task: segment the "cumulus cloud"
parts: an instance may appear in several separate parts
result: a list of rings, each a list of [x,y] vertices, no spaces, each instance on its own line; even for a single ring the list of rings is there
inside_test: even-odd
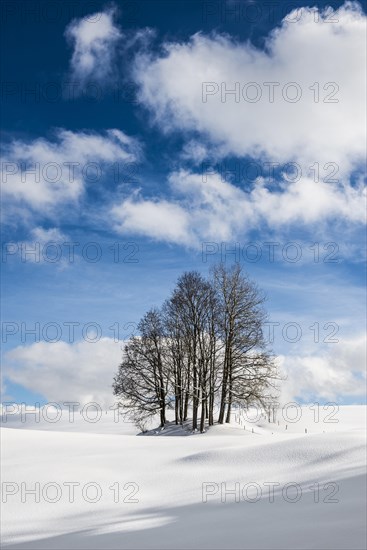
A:
[[[19,346],[7,353],[5,357],[5,363],[4,374],[7,380],[20,385],[37,394],[41,394],[47,401],[60,403],[68,401],[77,401],[81,403],[86,403],[92,401],[98,402],[102,407],[106,407],[115,402],[112,393],[112,381],[122,357],[123,342],[117,342],[110,338],[104,337],[95,342],[81,341],[70,343],[62,341],[52,343],[48,342],[36,342],[28,346]]]
[[[316,397],[323,400],[338,401],[343,397],[347,397],[359,399],[365,398],[366,390],[366,373],[365,368],[367,343],[365,334],[343,340],[331,345],[320,354],[307,355],[307,353],[296,355],[280,356],[279,358],[282,369],[288,377],[282,384],[282,401],[288,401],[298,397],[308,401]]]
[[[75,19],[66,27],[65,35],[67,39],[73,47],[73,52],[70,64],[71,68],[71,76],[78,84],[77,88],[80,88],[89,82],[99,83],[105,85],[114,80],[116,71],[115,67],[116,49],[119,42],[122,37],[121,33],[115,22],[116,10],[114,7],[101,12],[95,13],[80,19]]]
[[[255,228],[279,229],[297,222],[302,225],[319,224],[336,219],[351,223],[363,223],[365,219],[365,189],[362,185],[354,187],[350,186],[342,187],[334,186],[304,178],[292,183],[284,180],[280,182],[278,190],[269,190],[264,179],[258,179],[250,190],[241,189],[222,178],[218,173],[194,173],[184,170],[170,174],[169,181],[172,199],[146,200],[138,195],[134,195],[113,208],[111,214],[118,232],[139,234],[165,241],[194,247],[205,241],[226,241],[235,239]]]
[[[154,239],[181,244],[194,244],[191,237],[190,216],[180,205],[164,200],[155,201],[153,200],[146,200],[139,198],[136,195],[125,200],[119,205],[114,206],[111,210],[112,219],[114,220],[114,227],[117,232],[124,233],[132,233],[140,235],[148,236]]]
[[[297,161],[305,168],[318,161],[323,167],[328,161],[339,165],[339,175],[345,175],[363,162],[366,136],[364,78],[366,62],[366,18],[358,3],[346,2],[335,14],[331,8],[320,12],[313,8],[302,8],[300,18],[297,10],[284,19],[280,27],[272,31],[266,40],[264,49],[255,48],[250,42],[243,43],[226,35],[197,33],[187,42],[165,43],[161,55],[144,53],[136,58],[134,76],[139,86],[139,100],[151,113],[157,125],[165,132],[182,131],[199,133],[205,141],[218,148],[222,155],[249,156],[256,158],[266,158],[278,162]],[[237,88],[236,93],[224,93]]]
[[[106,176],[106,169],[108,165],[118,161],[123,162],[131,162],[136,160],[140,154],[139,144],[119,130],[115,129],[108,130],[103,134],[92,132],[74,132],[63,129],[57,129],[53,140],[38,138],[29,142],[18,140],[14,140],[3,146],[1,173],[3,197],[12,201],[21,202],[35,211],[45,214],[53,213],[61,203],[75,203],[80,199],[88,184],[95,183]]]
[[[9,381],[20,385],[35,393],[42,395],[47,401],[61,403],[68,401],[76,401],[80,403],[97,402],[103,407],[107,407],[114,403],[111,385],[122,355],[123,341],[117,342],[110,338],[105,337],[94,343],[83,341],[68,343],[60,341],[55,343],[39,342],[18,347],[8,352],[5,357],[4,377]],[[306,401],[314,399],[337,401],[342,397],[361,399],[365,392],[365,376],[366,340],[365,336],[359,336],[331,345],[323,351],[310,355],[304,354],[280,356],[279,361],[282,370],[288,377],[281,385],[281,400],[284,402],[301,398]]]
[[[314,8],[303,8],[291,13],[267,38],[264,49],[257,49],[249,43],[241,43],[227,35],[198,33],[186,42],[164,44],[162,54],[144,52],[136,57],[133,73],[139,87],[138,98],[141,104],[149,110],[155,122],[163,132],[182,131],[187,139],[180,156],[181,161],[196,167],[206,159],[219,161],[225,158],[254,159],[263,168],[268,161],[284,167],[288,163],[295,163],[300,177],[291,177],[281,167],[274,179],[266,178],[262,174],[248,185],[240,186],[230,178],[224,179],[215,166],[206,174],[179,169],[168,177],[170,197],[150,199],[135,195],[116,205],[112,211],[115,227],[120,233],[132,232],[175,243],[195,246],[204,240],[225,240],[239,238],[252,229],[265,228],[276,231],[293,225],[328,227],[328,223],[353,227],[365,223],[366,190],[362,172],[366,138],[364,87],[363,76],[366,64],[365,31],[366,18],[358,3],[347,2],[335,13],[330,7],[321,12]],[[302,93],[298,102],[291,99],[299,89]],[[259,101],[251,101],[252,96],[260,89]],[[237,91],[223,95],[223,91]]]
[[[205,184],[200,174],[193,174],[183,171],[170,174],[169,183],[176,198],[169,201],[164,199],[156,200],[146,200],[136,195],[125,200],[118,206],[114,207],[111,212],[115,222],[115,229],[122,233],[135,233],[144,235],[158,240],[195,247],[203,239],[229,239],[233,231],[242,227],[247,215],[251,218],[251,209],[242,191],[227,183],[222,183],[219,175],[210,176]]]

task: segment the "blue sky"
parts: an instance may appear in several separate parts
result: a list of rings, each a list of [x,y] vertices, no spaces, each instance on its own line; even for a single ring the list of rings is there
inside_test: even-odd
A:
[[[164,301],[183,270],[196,269],[206,274],[215,261],[240,261],[268,296],[269,321],[276,324],[271,345],[288,377],[283,389],[283,400],[358,403],[365,399],[365,123],[364,89],[365,61],[365,14],[359,3],[293,3],[288,6],[258,2],[164,2],[159,0],[126,2],[72,2],[59,5],[31,0],[1,3],[4,22],[2,82],[2,173],[3,401],[96,401],[105,404],[113,402],[110,387],[121,353],[121,340],[127,337],[145,310]]]

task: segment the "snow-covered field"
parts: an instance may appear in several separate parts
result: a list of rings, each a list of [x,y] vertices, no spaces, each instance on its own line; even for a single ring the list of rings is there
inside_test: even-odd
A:
[[[216,426],[205,434],[180,438],[180,431],[170,427],[153,437],[137,436],[133,425],[122,421],[115,423],[110,411],[99,422],[89,423],[79,414],[71,425],[66,414],[58,423],[22,421],[19,416],[13,415],[1,429],[2,455],[2,547],[27,549],[166,548],[269,549],[274,548],[353,549],[366,547],[366,510],[365,445],[366,409],[363,405],[339,408],[334,416],[326,417],[330,411],[319,410],[319,421],[315,423],[315,410],[303,406],[301,419],[294,423],[284,421],[280,413],[276,423],[244,421],[242,416],[229,425]]]

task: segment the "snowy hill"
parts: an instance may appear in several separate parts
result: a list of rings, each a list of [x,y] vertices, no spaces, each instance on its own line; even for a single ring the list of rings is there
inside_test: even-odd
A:
[[[169,437],[146,437],[136,437],[136,428],[129,422],[115,422],[111,412],[104,414],[99,422],[89,424],[79,415],[72,424],[64,416],[58,423],[22,421],[19,416],[12,416],[0,430],[3,449],[2,484],[2,531],[4,548],[42,549],[157,548],[263,548],[347,548],[365,548],[365,493],[365,440],[366,408],[362,406],[341,407],[335,417],[338,422],[315,422],[314,410],[302,406],[302,418],[296,423],[286,423],[282,417],[275,424],[263,419],[253,423],[237,417],[231,425],[215,426],[205,434],[182,437],[175,435],[175,427],[168,427]]]

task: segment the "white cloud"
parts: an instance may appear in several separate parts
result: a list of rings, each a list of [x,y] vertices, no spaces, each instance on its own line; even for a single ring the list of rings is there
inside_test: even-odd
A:
[[[105,85],[115,79],[115,70],[114,63],[117,45],[122,36],[120,31],[114,21],[116,13],[115,8],[110,9],[87,16],[81,19],[76,19],[71,22],[66,29],[65,35],[68,40],[73,46],[73,52],[71,62],[71,73],[72,77],[79,85],[79,89],[89,82],[98,83]]]
[[[329,344],[329,348],[319,355],[311,354],[280,356],[280,363],[283,370],[287,375],[287,379],[282,384],[282,401],[291,400],[298,396],[306,401],[315,397],[332,401],[338,400],[342,397],[352,397],[360,398],[365,396],[366,392],[366,337],[364,334],[349,339],[345,339],[333,344]]]
[[[257,49],[249,43],[241,43],[227,36],[195,34],[188,42],[164,44],[162,55],[142,53],[135,59],[134,76],[139,86],[139,100],[151,113],[157,125],[164,132],[176,131],[188,133],[188,140],[181,153],[181,160],[196,166],[206,159],[222,159],[227,156],[257,159],[261,167],[266,160],[283,166],[289,162],[297,162],[300,178],[289,177],[286,170],[276,183],[262,176],[242,188],[221,177],[215,170],[205,178],[200,174],[180,169],[169,177],[171,198],[150,200],[134,195],[112,210],[117,230],[122,233],[131,232],[190,246],[197,245],[204,240],[235,240],[251,229],[262,228],[278,231],[293,225],[317,226],[322,231],[329,226],[348,227],[365,223],[366,192],[361,170],[365,153],[366,138],[364,84],[363,77],[366,65],[365,30],[366,18],[358,4],[347,2],[335,14],[331,7],[320,13],[314,8],[303,8],[301,19],[298,11],[291,14],[268,36],[265,49]],[[249,82],[256,82],[262,88],[262,97],[257,103],[245,102],[241,96],[237,104],[233,95],[228,95],[224,103],[221,99],[221,82],[229,89],[240,83],[240,87]],[[282,98],[282,85],[295,81],[302,91],[302,98],[296,104]],[[209,95],[204,103],[202,99],[203,82],[214,82],[214,95]],[[325,98],[336,86],[322,87],[332,81],[338,86],[337,102],[324,102]],[[279,82],[280,86],[274,88],[275,102],[268,101],[269,88],[263,82]],[[318,82],[320,99],[317,103],[310,86]],[[351,172],[359,169],[359,176],[352,182]]]
[[[176,130],[197,132],[214,147],[221,147],[221,155],[251,156],[255,158],[265,158],[282,163],[295,160],[305,168],[316,162],[321,163],[333,162],[339,165],[339,176],[343,176],[364,161],[366,130],[365,84],[364,80],[366,61],[366,18],[358,3],[347,2],[334,14],[330,7],[319,14],[315,8],[303,8],[301,19],[290,24],[286,20],[267,37],[265,49],[257,49],[250,42],[242,43],[225,35],[216,34],[208,36],[198,32],[188,42],[166,43],[160,56],[145,53],[137,57],[134,70],[135,78],[140,87],[139,102],[150,110],[158,126],[165,132]],[[221,82],[229,89],[234,89],[237,81],[242,87],[251,82],[260,87],[262,95],[258,102],[245,101],[241,94],[237,104],[233,94],[221,101]],[[298,102],[285,101],[282,94],[283,86],[291,82],[297,83],[303,94]],[[215,94],[208,96],[206,102],[202,102],[202,87],[204,82],[213,82]],[[265,82],[280,82],[274,90],[274,103],[268,100],[270,87]],[[314,102],[314,92],[309,89],[315,82],[319,84],[320,101]],[[258,93],[254,87],[247,87],[248,96]],[[297,20],[297,12],[293,12],[287,19]],[[295,93],[295,88],[288,87],[289,98]],[[329,100],[338,99],[337,103],[324,101],[330,93]],[[337,83],[326,88],[327,83]],[[315,22],[317,13],[320,21]]]
[[[171,174],[169,181],[176,198],[175,200],[145,200],[137,196],[131,197],[112,209],[112,215],[116,221],[115,229],[122,233],[135,233],[145,235],[154,239],[191,246],[196,246],[203,239],[218,239],[225,240],[230,238],[232,232],[242,227],[246,212],[251,217],[251,207],[246,202],[246,198],[243,192],[230,184],[221,182],[219,175],[210,176],[205,184],[200,174],[194,174],[184,171]]]
[[[202,143],[196,140],[189,140],[184,146],[180,157],[184,160],[190,161],[192,164],[197,165],[201,164],[204,160],[208,158],[209,152],[206,146]]]
[[[165,241],[192,246],[199,246],[202,241],[225,241],[238,239],[252,229],[258,228],[276,230],[294,223],[306,225],[320,224],[319,232],[323,223],[336,219],[341,223],[363,223],[365,219],[365,188],[361,186],[354,188],[350,186],[341,187],[315,182],[308,178],[304,178],[292,183],[283,180],[279,190],[269,190],[264,180],[258,179],[249,191],[243,190],[223,179],[219,173],[202,174],[181,170],[170,175],[169,182],[173,196],[169,201],[165,199],[145,200],[136,195],[129,198],[113,208],[112,215],[115,221],[115,228],[118,232],[139,234]]]
[[[136,196],[125,200],[119,205],[114,206],[111,210],[112,219],[114,220],[114,228],[117,232],[124,233],[131,233],[148,236],[154,239],[181,244],[192,244],[190,235],[191,231],[189,214],[181,207],[174,203],[163,200],[157,201],[140,199]]]
[[[106,175],[107,168],[115,162],[133,162],[140,156],[140,148],[137,142],[119,130],[113,129],[107,130],[103,135],[92,132],[74,132],[63,129],[57,129],[54,140],[39,138],[29,142],[14,140],[8,144],[3,146],[2,173],[1,177],[3,197],[12,201],[20,202],[45,215],[55,213],[60,204],[69,202],[76,203],[81,197],[87,185],[101,181]]]
[[[49,242],[59,242],[63,241],[67,239],[66,235],[62,233],[59,229],[53,228],[45,229],[41,227],[36,227],[31,231],[32,237],[36,240],[41,244],[46,244]]]
[[[50,402],[76,401],[83,403],[94,401],[99,403],[102,408],[114,403],[111,385],[122,357],[123,341],[116,342],[111,338],[101,338],[97,343],[82,341],[73,343],[59,342],[53,343],[39,342],[26,346],[19,346],[6,354],[4,373],[6,380],[21,385],[31,391],[41,395]],[[281,385],[281,398],[283,403],[300,397],[307,401],[315,398],[329,400],[337,400],[343,397],[361,398],[365,392],[366,337],[363,335],[329,345],[329,349],[310,355],[306,354],[279,356],[280,368],[289,376]]]
[[[81,403],[96,401],[103,407],[107,406],[114,402],[112,391],[113,378],[121,361],[123,342],[116,342],[111,338],[104,337],[95,343],[84,341],[69,343],[61,341],[53,343],[45,342],[37,342],[27,346],[19,346],[6,354],[5,361],[4,375],[6,379],[23,386],[29,390],[42,395],[50,402],[77,401]]]
[[[47,229],[37,226],[30,230],[30,238],[33,240],[21,241],[14,243],[8,243],[6,249],[8,253],[5,258],[16,256],[22,258],[23,261],[32,262],[37,265],[41,265],[45,263],[56,263],[59,269],[63,269],[69,265],[67,259],[60,257],[61,246],[65,243],[69,241],[68,237],[57,228],[54,227]]]
[[[250,194],[252,205],[260,217],[271,226],[279,226],[299,221],[306,224],[316,223],[333,218],[341,221],[345,220],[349,222],[366,223],[366,188],[362,185],[354,186],[347,184],[343,186],[333,185],[319,181],[315,182],[310,178],[300,178],[297,182],[291,183],[283,180],[280,191],[271,191],[267,188],[264,180],[258,180]]]

